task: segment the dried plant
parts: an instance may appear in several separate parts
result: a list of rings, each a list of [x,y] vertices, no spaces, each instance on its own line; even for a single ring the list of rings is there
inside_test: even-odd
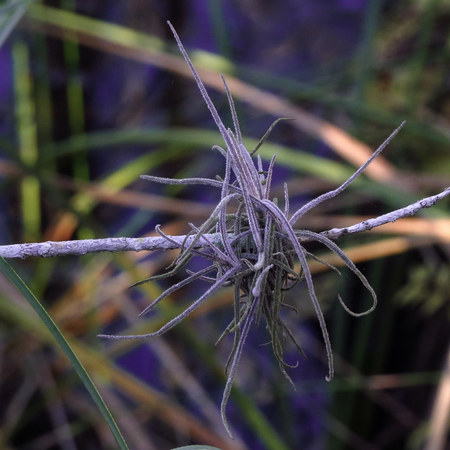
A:
[[[234,285],[234,318],[217,341],[219,342],[228,334],[234,334],[234,343],[226,366],[227,380],[221,406],[222,419],[227,430],[231,435],[226,419],[225,410],[245,342],[252,325],[258,326],[263,316],[270,336],[272,348],[281,370],[288,380],[293,383],[286,371],[286,367],[293,367],[284,362],[282,340],[290,339],[305,358],[303,349],[290,329],[280,316],[280,309],[285,308],[296,309],[284,302],[285,292],[291,290],[301,281],[305,281],[321,328],[328,359],[328,382],[332,379],[334,371],[332,350],[323,314],[316,296],[311,273],[307,262],[308,258],[318,259],[301,245],[303,241],[317,241],[339,256],[348,268],[356,274],[372,296],[373,304],[368,310],[358,313],[351,311],[338,296],[340,302],[346,311],[357,318],[373,311],[377,303],[376,294],[364,276],[338,246],[326,236],[307,230],[297,230],[293,227],[304,214],[319,204],[336,196],[357,178],[398,132],[403,123],[350,178],[337,188],[310,201],[290,216],[288,189],[284,184],[284,210],[280,209],[276,200],[270,200],[270,189],[276,154],[265,170],[258,154],[255,163],[252,158],[275,124],[275,122],[251,153],[244,147],[232,96],[225,80],[222,76],[234,123],[234,132],[223,124],[218,113],[172,25],[169,23],[182,54],[190,68],[200,91],[226,144],[226,150],[218,146],[213,146],[225,157],[225,174],[223,178],[211,179],[199,178],[173,179],[144,175],[140,178],[159,183],[182,185],[198,184],[216,187],[221,190],[221,199],[208,220],[198,228],[191,224],[191,237],[182,247],[180,253],[170,266],[170,272],[140,281],[134,285],[169,277],[178,272],[196,255],[212,261],[208,267],[194,273],[188,270],[189,277],[167,289],[139,315],[147,314],[162,300],[177,290],[198,279],[212,283],[205,293],[183,312],[154,333],[124,336],[110,335],[99,335],[109,339],[139,339],[159,336],[174,327],[222,287]],[[236,201],[238,205],[236,212],[229,214],[226,209],[231,201]],[[168,241],[178,245],[157,226],[156,231]],[[300,274],[295,271],[294,262],[297,257],[301,265]],[[221,238],[213,241],[210,233],[214,233]],[[196,245],[201,239],[204,245],[200,248]]]

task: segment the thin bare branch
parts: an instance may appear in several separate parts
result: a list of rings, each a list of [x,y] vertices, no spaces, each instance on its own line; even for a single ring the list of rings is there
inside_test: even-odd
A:
[[[31,257],[57,257],[71,255],[79,256],[91,253],[129,251],[136,251],[134,252],[176,249],[181,247],[187,236],[175,236],[173,239],[174,243],[168,242],[164,237],[130,238],[115,238],[95,239],[64,241],[55,242],[51,241],[40,243],[32,243],[8,245],[0,246],[0,255],[4,258],[18,258],[25,259]],[[195,236],[189,236],[185,243],[189,245]],[[197,245],[200,247],[206,243],[200,238]],[[210,235],[213,240],[220,236]]]
[[[6,245],[0,246],[0,256],[7,258],[16,258],[25,259],[31,257],[55,257],[71,255],[79,256],[89,253],[129,251],[148,251],[176,249],[181,248],[183,241],[188,246],[194,238],[193,236],[188,237],[181,235],[172,237],[174,244],[161,237],[133,238],[114,238],[79,240],[55,242],[51,241],[40,243],[33,243]],[[339,228],[323,231],[322,235],[334,240],[346,235],[363,232],[396,220],[413,215],[422,209],[431,207],[450,194],[450,186],[442,192],[436,195],[425,198],[405,207],[372,219],[366,220],[349,227]],[[208,239],[220,246],[221,242],[220,233],[207,234]],[[208,243],[201,237],[195,248],[200,248]],[[235,235],[229,234],[230,239],[234,239]],[[302,237],[302,242],[308,240]]]
[[[394,222],[399,219],[407,217],[417,213],[419,211],[424,208],[429,208],[450,194],[450,186],[439,194],[422,199],[405,207],[380,216],[379,217],[363,221],[350,227],[338,228],[334,228],[330,230],[322,232],[323,235],[331,239],[336,239],[345,235],[367,231],[390,222]]]

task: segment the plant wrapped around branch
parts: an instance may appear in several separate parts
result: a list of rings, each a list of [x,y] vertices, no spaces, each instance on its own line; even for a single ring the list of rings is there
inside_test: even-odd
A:
[[[403,123],[350,178],[337,188],[307,203],[290,216],[288,189],[284,184],[285,199],[283,211],[278,205],[276,199],[270,200],[270,190],[276,154],[272,158],[266,170],[259,155],[253,161],[252,156],[267,137],[267,132],[255,150],[251,153],[244,147],[233,100],[225,79],[222,77],[232,114],[234,131],[225,127],[205,88],[173,27],[169,24],[181,51],[192,72],[199,89],[225,141],[226,149],[214,146],[226,159],[224,178],[209,179],[201,178],[173,179],[144,175],[140,178],[159,183],[184,185],[197,184],[215,187],[221,190],[221,199],[208,220],[198,228],[191,224],[192,232],[188,243],[182,244],[180,253],[170,266],[170,272],[140,281],[136,285],[152,280],[167,278],[181,270],[196,255],[212,261],[207,268],[194,272],[188,271],[189,277],[169,288],[143,311],[141,316],[154,308],[159,302],[175,291],[198,279],[205,280],[211,284],[200,298],[156,332],[142,335],[99,335],[109,339],[138,339],[159,336],[175,326],[223,286],[234,285],[234,317],[217,342],[232,332],[234,336],[234,342],[226,367],[228,376],[221,405],[222,418],[227,431],[231,434],[226,420],[225,409],[245,342],[252,324],[257,327],[263,317],[270,335],[272,348],[281,370],[288,380],[292,381],[286,371],[286,367],[293,367],[284,362],[282,341],[287,339],[292,341],[305,358],[302,348],[292,332],[280,317],[280,309],[285,308],[296,309],[284,302],[285,292],[291,290],[301,281],[305,281],[321,328],[328,359],[328,382],[334,375],[332,350],[323,314],[316,296],[311,272],[308,267],[307,258],[318,259],[301,245],[304,240],[320,242],[333,252],[356,274],[373,297],[373,305],[365,311],[358,313],[351,311],[338,295],[339,300],[347,312],[355,316],[362,316],[374,310],[377,302],[376,295],[365,277],[337,245],[326,236],[306,230],[295,230],[294,225],[305,213],[319,204],[339,194],[361,173],[399,131]],[[232,214],[227,213],[227,207],[231,201],[239,203],[236,212]],[[162,232],[158,225],[155,230],[167,241],[174,243],[173,239]],[[294,269],[294,259],[299,259],[302,268],[298,274]],[[211,233],[215,233],[216,239],[211,239]],[[199,239],[204,243],[198,248]]]

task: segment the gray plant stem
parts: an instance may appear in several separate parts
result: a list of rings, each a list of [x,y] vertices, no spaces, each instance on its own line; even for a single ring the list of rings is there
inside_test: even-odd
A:
[[[194,236],[170,236],[171,241],[161,237],[133,238],[113,238],[78,240],[67,241],[17,244],[0,246],[0,255],[4,258],[18,258],[25,259],[31,257],[55,257],[71,255],[77,256],[91,253],[129,251],[148,251],[177,249],[183,245],[188,246]],[[334,240],[346,235],[363,232],[396,220],[413,215],[422,209],[431,207],[439,201],[450,194],[450,186],[442,192],[436,195],[422,199],[410,205],[375,218],[363,221],[349,227],[336,228],[320,233]],[[197,249],[208,244],[206,240],[222,245],[220,232],[209,235],[205,235],[206,239],[200,238],[196,245]],[[235,236],[230,235],[230,239]],[[302,238],[303,242],[307,239]]]

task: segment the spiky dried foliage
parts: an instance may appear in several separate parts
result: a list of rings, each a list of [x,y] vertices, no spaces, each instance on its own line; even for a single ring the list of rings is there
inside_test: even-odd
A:
[[[367,161],[349,179],[336,189],[326,193],[307,203],[290,217],[288,189],[284,184],[285,199],[283,211],[269,198],[275,155],[265,171],[259,154],[255,163],[251,158],[269,133],[264,136],[255,150],[250,153],[244,146],[232,97],[226,81],[222,78],[232,113],[234,132],[223,124],[218,113],[172,25],[169,23],[181,51],[192,72],[199,89],[218,127],[226,145],[226,150],[218,146],[214,147],[225,157],[225,178],[209,179],[200,178],[172,179],[144,175],[140,178],[160,183],[183,185],[197,184],[218,187],[221,191],[221,200],[207,221],[199,229],[191,224],[193,239],[183,247],[167,273],[149,278],[136,284],[168,277],[178,272],[195,256],[201,256],[211,261],[211,265],[195,273],[188,271],[189,276],[165,291],[144,310],[141,315],[150,311],[164,298],[195,280],[201,279],[212,283],[205,293],[183,312],[154,333],[126,336],[100,335],[110,339],[138,339],[159,336],[175,326],[223,286],[234,285],[234,318],[218,340],[219,343],[227,334],[234,334],[234,342],[226,367],[228,377],[223,396],[221,407],[222,419],[227,430],[231,435],[225,415],[225,409],[246,339],[252,325],[257,326],[264,317],[274,353],[285,376],[293,383],[285,369],[290,366],[283,360],[282,340],[290,339],[304,357],[304,352],[292,332],[280,317],[280,308],[291,307],[284,302],[285,292],[293,288],[301,281],[305,281],[321,328],[328,359],[328,382],[334,374],[332,350],[323,314],[316,296],[311,273],[308,267],[307,257],[317,258],[302,247],[301,240],[314,240],[323,244],[340,257],[350,270],[354,272],[372,295],[373,303],[369,309],[361,313],[352,312],[338,297],[345,310],[354,316],[362,316],[374,310],[377,302],[376,294],[362,273],[335,243],[323,235],[306,230],[295,230],[294,225],[307,211],[339,194],[357,177],[383,149],[399,130],[395,131]],[[238,202],[237,212],[227,215],[227,207],[232,200]],[[216,232],[222,239],[215,243],[205,235]],[[299,274],[294,270],[295,257],[302,266]],[[156,231],[170,242],[170,237],[165,235],[158,226]],[[204,245],[199,249],[195,247],[201,239]],[[231,183],[232,173],[236,180]]]

